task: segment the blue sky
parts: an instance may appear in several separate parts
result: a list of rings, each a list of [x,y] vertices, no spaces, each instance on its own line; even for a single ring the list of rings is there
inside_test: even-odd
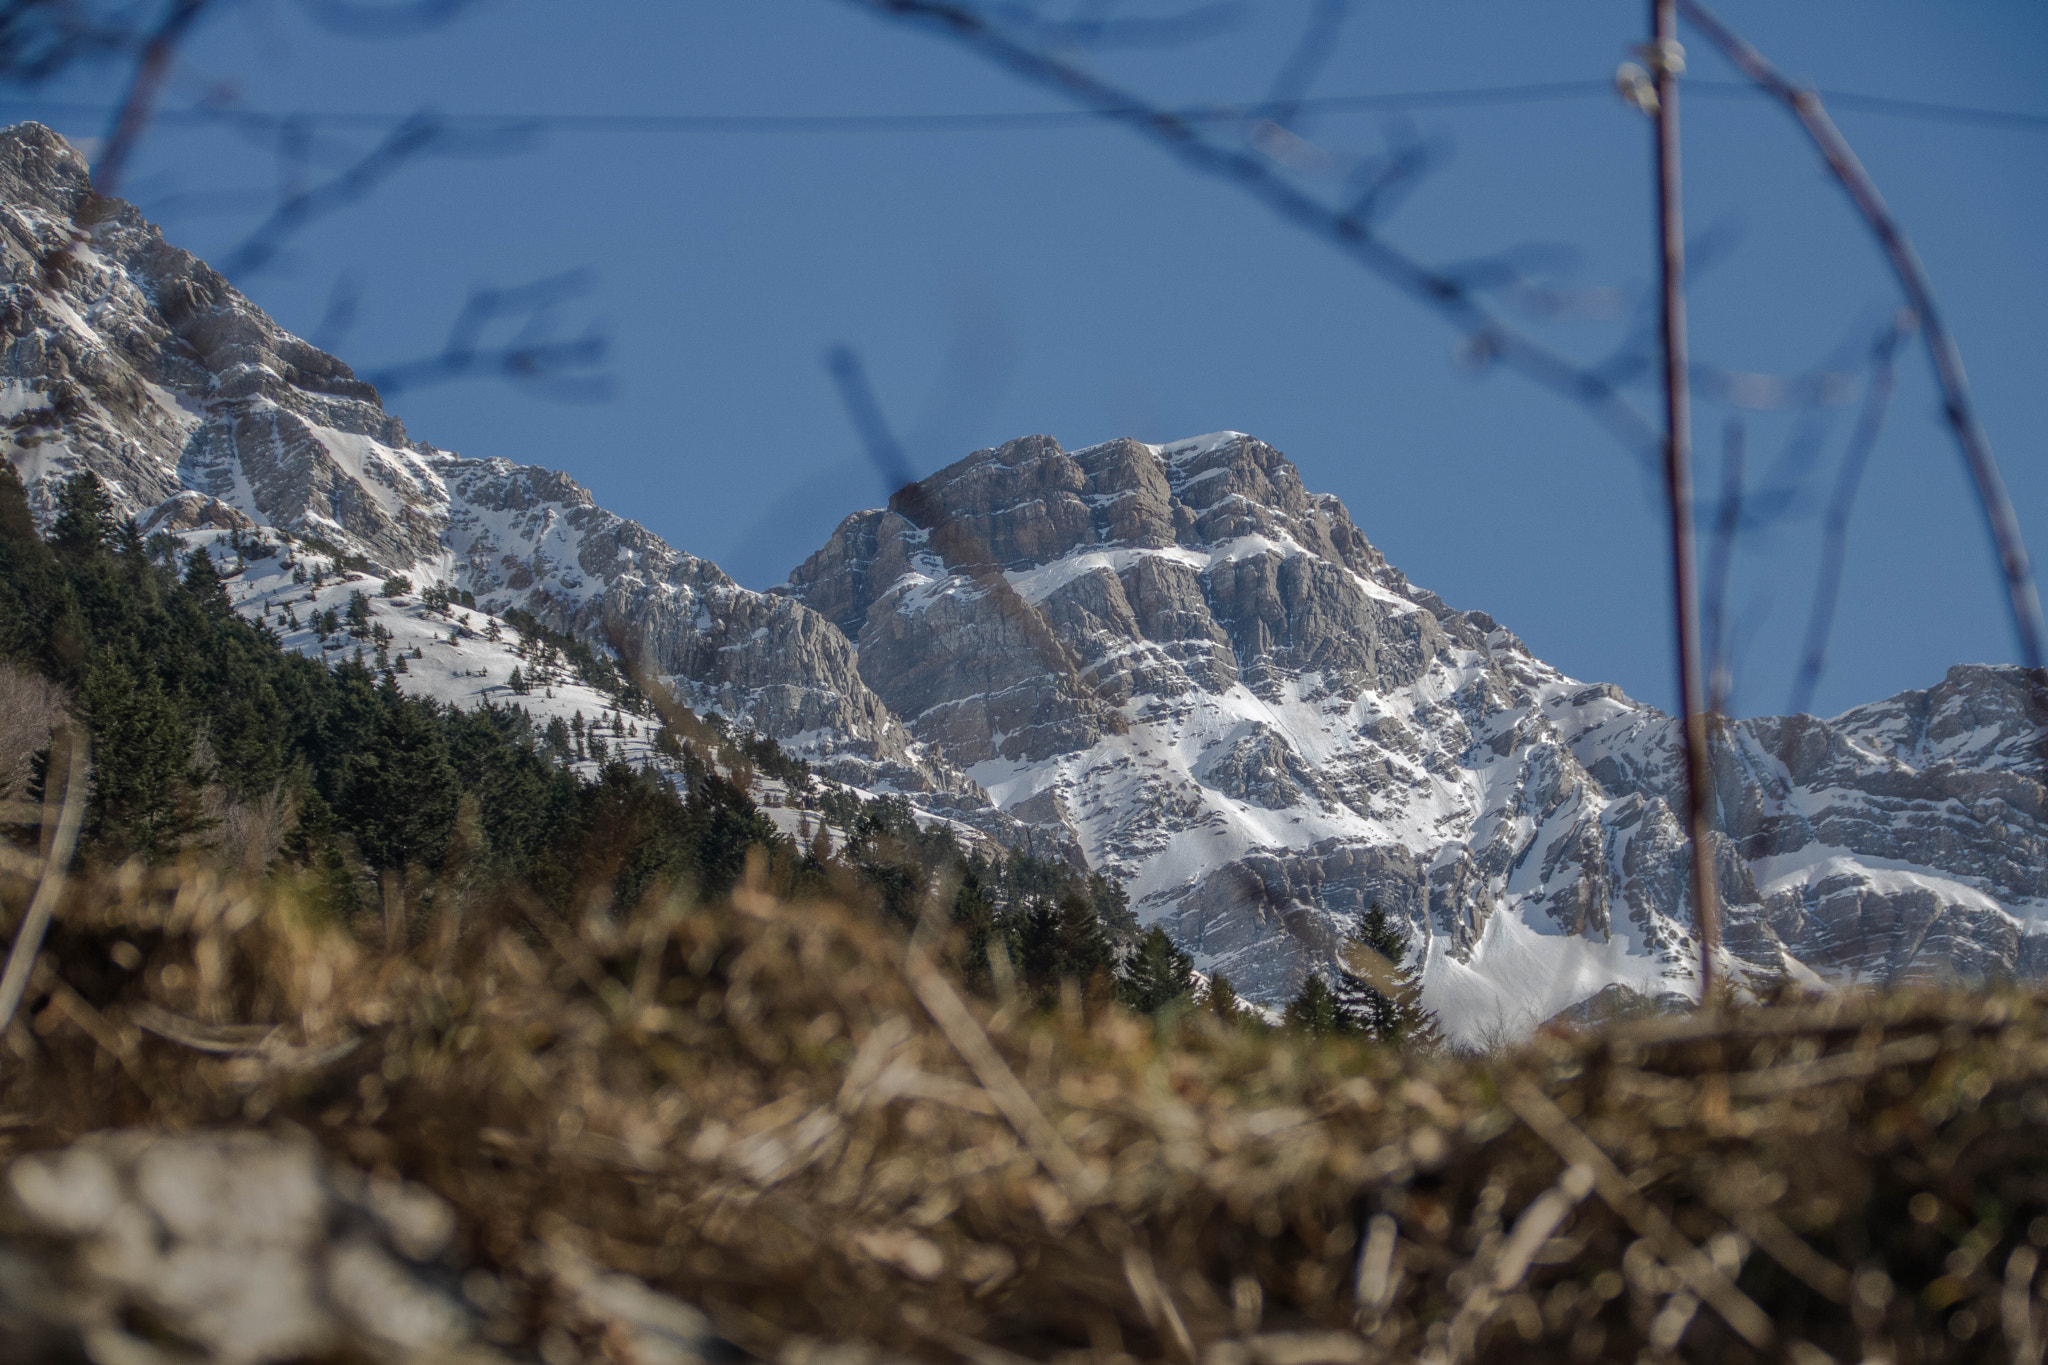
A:
[[[1389,559],[1457,606],[1484,608],[1560,668],[1668,706],[1672,690],[1661,523],[1641,468],[1580,411],[1510,374],[1472,374],[1439,319],[1227,187],[1196,179],[1128,131],[1088,126],[1018,131],[735,133],[550,132],[513,154],[416,161],[363,201],[322,219],[236,283],[294,331],[317,333],[340,281],[361,303],[334,349],[363,372],[434,351],[469,291],[587,269],[590,292],[562,306],[565,329],[598,323],[612,340],[610,399],[567,403],[485,380],[415,389],[391,401],[414,435],[446,448],[566,469],[609,505],[758,587],[778,581],[850,512],[883,499],[820,361],[830,344],[856,346],[920,473],[1013,436],[1046,431],[1071,448],[1119,435],[1157,441],[1228,427],[1254,432],[1289,454],[1312,489],[1336,493]],[[828,0],[707,4],[486,0],[435,33],[379,42],[323,31],[287,0],[239,0],[207,21],[170,84],[172,106],[209,94],[258,111],[540,113],[891,114],[1057,109],[1059,102],[950,45]],[[2047,323],[2048,133],[1842,111],[1837,118],[1914,236],[1943,296],[2025,527],[2048,553]],[[1862,344],[1896,304],[1882,261],[1783,114],[1757,101],[1701,90],[1685,102],[1688,219],[1734,245],[1692,293],[1695,354],[1734,371],[1793,372]],[[1857,506],[1841,613],[1816,708],[1825,713],[1937,680],[1950,662],[2010,660],[2011,635],[1974,505],[1915,348]],[[1647,127],[1616,97],[1598,95],[1544,102],[1416,109],[1415,127],[1453,152],[1388,225],[1387,236],[1430,260],[1463,260],[1527,243],[1571,247],[1580,283],[1639,291],[1651,269]],[[1721,12],[1789,70],[1833,90],[2048,114],[2048,9],[2037,4],[1723,0]],[[1427,6],[1364,3],[1314,90],[1327,96],[1606,80],[1640,34],[1642,5],[1442,0]],[[1739,545],[1729,599],[1737,645],[1733,710],[1782,710],[1796,669],[1827,490],[1854,408],[1824,410],[1809,492]],[[142,147],[128,190],[178,243],[223,262],[271,201],[280,172],[272,146],[219,129],[166,123]],[[1237,30],[1172,50],[1103,54],[1117,78],[1169,102],[1261,97],[1307,5],[1273,0]],[[40,116],[69,135],[97,135],[116,74],[103,70],[11,98],[7,117]],[[1383,115],[1341,115],[1307,125],[1328,147],[1375,150]],[[1748,413],[1752,469],[1771,469],[1798,420]],[[1702,402],[1696,429],[1703,491],[1716,485],[1725,410]],[[1544,338],[1589,357],[1615,340],[1612,321],[1542,325]],[[377,134],[323,133],[313,174],[330,174]],[[1693,40],[1694,76],[1730,74]]]

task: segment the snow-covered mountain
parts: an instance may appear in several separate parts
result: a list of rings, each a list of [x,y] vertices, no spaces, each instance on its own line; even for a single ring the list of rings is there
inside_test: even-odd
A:
[[[59,137],[35,123],[0,132],[0,329],[7,355],[0,381],[0,435],[38,510],[47,516],[61,478],[83,468],[100,476],[121,514],[138,516],[146,532],[267,526],[425,584],[444,582],[470,591],[485,613],[520,607],[551,628],[600,643],[673,689],[686,704],[774,736],[829,776],[871,789],[915,792],[934,808],[1006,838],[1016,831],[971,783],[913,739],[858,677],[852,645],[827,622],[788,599],[744,590],[713,564],[676,550],[638,524],[604,509],[564,473],[467,458],[415,441],[346,365],[287,333],[204,263],[170,245],[125,202],[101,203],[83,240],[72,238],[90,187],[86,162]]]
[[[1615,982],[1647,995],[1696,993],[1697,944],[1686,891],[1688,858],[1674,809],[1680,769],[1673,721],[1612,687],[1565,678],[1482,612],[1457,612],[1386,564],[1334,498],[1309,494],[1284,456],[1248,436],[1228,431],[1159,447],[1121,440],[1070,453],[1042,436],[979,452],[898,494],[888,509],[853,515],[783,589],[833,619],[857,643],[862,678],[914,733],[967,771],[1012,815],[1074,833],[1092,865],[1126,880],[1141,919],[1164,920],[1202,965],[1267,998],[1284,993],[1372,903],[1408,922],[1432,1002],[1465,1033],[1534,1024]],[[1805,716],[1728,724],[1715,742],[1728,967],[1760,988],[1783,977],[1894,980],[1934,972],[2012,973],[2048,966],[2042,825],[2043,688],[2016,669],[1956,668],[1942,685],[1824,721]]]
[[[415,600],[379,601],[397,648],[419,649],[402,682],[454,702],[487,696],[510,667],[474,637],[514,606],[633,662],[694,706],[771,735],[833,776],[911,799],[1004,841],[1065,848],[1130,886],[1135,907],[1256,998],[1284,997],[1373,902],[1407,924],[1430,1002],[1465,1037],[1528,1026],[1618,983],[1648,996],[1696,990],[1672,721],[1609,686],[1567,679],[1484,614],[1454,610],[1386,563],[1335,498],[1310,494],[1278,451],[1232,431],[1156,447],[1122,440],[1070,453],[1042,436],[979,452],[853,517],[775,593],[756,593],[607,509],[562,473],[455,455],[415,441],[346,366],[289,334],[122,203],[101,206],[81,241],[70,236],[88,190],[84,163],[53,133],[25,124],[0,135],[0,410],[7,453],[47,510],[59,477],[89,468],[142,524],[197,539],[260,527],[291,535],[295,549],[265,549],[234,587],[245,612],[300,615],[335,604],[286,577],[291,556],[346,557],[474,594],[472,636]],[[1715,749],[1730,974],[1753,983],[2048,971],[2043,682],[2010,668],[1961,668],[1940,684],[1834,718],[1754,719],[1721,727]],[[319,637],[286,631],[288,645],[320,652]]]

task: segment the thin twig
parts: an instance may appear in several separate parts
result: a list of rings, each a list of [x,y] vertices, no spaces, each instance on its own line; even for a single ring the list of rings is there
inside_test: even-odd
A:
[[[1686,781],[1687,832],[1692,847],[1691,885],[1700,945],[1701,1004],[1712,1004],[1716,989],[1715,955],[1719,944],[1719,907],[1711,846],[1712,773],[1708,748],[1708,723],[1701,664],[1690,458],[1689,400],[1677,84],[1684,63],[1676,39],[1675,0],[1651,0],[1652,42],[1649,54],[1656,88],[1655,143],[1661,296],[1661,358],[1666,427],[1663,446],[1666,502],[1669,515],[1674,624]]]
[[[2040,604],[2018,519],[1972,400],[1959,350],[1939,308],[1927,272],[1911,242],[1852,149],[1829,117],[1816,90],[1792,83],[1755,48],[1696,0],[1676,0],[1688,21],[1758,87],[1784,105],[1799,122],[1883,250],[1920,325],[1943,400],[1943,412],[1971,476],[2002,573],[2024,664],[2031,669],[2042,667],[2044,631]]]
[[[1032,46],[995,25],[974,6],[959,0],[846,0],[881,16],[913,24],[960,43],[1019,76],[1078,102],[1103,119],[1130,127],[1200,174],[1235,183],[1278,216],[1319,237],[1396,288],[1436,310],[1466,335],[1466,356],[1478,364],[1501,363],[1534,382],[1580,404],[1630,452],[1647,458],[1660,448],[1659,434],[1612,381],[1512,328],[1462,283],[1382,240],[1372,223],[1345,209],[1329,206],[1286,180],[1272,162],[1254,150],[1225,146],[1206,137],[1196,122],[1111,83],[1078,64]]]
[[[1802,659],[1787,713],[1794,716],[1807,711],[1822,673],[1845,566],[1848,524],[1862,476],[1884,423],[1894,385],[1896,349],[1912,326],[1908,312],[1881,336],[1873,352],[1873,368],[1858,425],[1851,438],[1825,518],[1820,568],[1806,631]]]
[[[1707,659],[1707,705],[1713,714],[1726,715],[1732,688],[1732,665],[1729,654],[1726,624],[1728,583],[1736,537],[1741,524],[1745,490],[1746,428],[1740,416],[1729,418],[1724,428],[1722,487],[1710,549],[1702,609],[1702,623]]]
[[[110,125],[103,150],[93,169],[93,191],[102,198],[114,196],[128,159],[147,125],[156,97],[179,43],[204,10],[208,0],[174,0],[164,19],[146,43],[127,90]]]
[[[88,746],[84,733],[66,727],[58,732],[69,752],[61,799],[53,794],[46,800],[45,823],[55,825],[39,885],[20,926],[0,978],[0,1036],[7,1030],[19,1005],[43,939],[65,885],[68,867],[81,826],[87,784]],[[55,769],[55,746],[53,742],[50,768]]]
[[[1502,1088],[1503,1101],[1568,1165],[1582,1165],[1592,1172],[1594,1190],[1611,1209],[1654,1246],[1660,1256],[1683,1278],[1688,1288],[1713,1308],[1739,1336],[1759,1350],[1767,1350],[1776,1334],[1766,1313],[1702,1252],[1677,1230],[1663,1211],[1649,1202],[1599,1145],[1568,1118],[1549,1097],[1519,1077]]]

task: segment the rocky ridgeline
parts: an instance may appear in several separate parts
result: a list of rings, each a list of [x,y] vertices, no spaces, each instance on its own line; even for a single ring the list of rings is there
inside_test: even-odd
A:
[[[968,782],[918,747],[862,682],[846,638],[790,601],[744,590],[714,565],[674,549],[636,523],[596,506],[589,493],[563,474],[499,460],[469,460],[415,441],[346,365],[286,333],[203,262],[172,246],[129,205],[114,200],[88,209],[88,165],[61,138],[35,123],[0,132],[0,273],[9,281],[0,310],[0,413],[10,456],[46,514],[62,477],[85,468],[104,480],[120,512],[139,517],[145,531],[264,525],[324,541],[385,571],[460,584],[489,612],[519,606],[557,630],[583,635],[632,657],[676,688],[685,701],[781,738],[828,774],[866,786],[916,791],[947,812],[1010,831]],[[65,249],[81,213],[92,221],[83,238]]]
[[[1127,881],[1142,918],[1164,918],[1203,961],[1258,995],[1280,995],[1374,902],[1407,921],[1434,1001],[1464,1031],[1536,1023],[1614,983],[1650,999],[1689,988],[1698,951],[1686,893],[1688,858],[1674,809],[1679,770],[1671,719],[1609,687],[1565,678],[1482,612],[1456,612],[1385,563],[1335,499],[1310,494],[1278,451],[1235,432],[1161,447],[1120,440],[1069,454],[1044,436],[977,453],[847,522],[783,589],[828,616],[857,643],[862,677],[916,735],[963,768],[1014,816],[1074,833],[1092,864]],[[2048,963],[2032,926],[2043,911],[2042,694],[2019,670],[1963,667],[1939,685],[1825,721],[1806,716],[1737,722],[1717,732],[1714,752],[1722,834],[1715,844],[1733,969],[1761,989],[1789,977],[1891,981],[1941,973],[2032,973]]]
[[[149,529],[266,524],[474,594],[484,610],[517,608],[642,661],[691,702],[773,735],[835,777],[893,790],[997,835],[1066,847],[1130,885],[1135,905],[1254,997],[1283,997],[1375,902],[1405,924],[1432,1003],[1466,1037],[1535,1023],[1607,989],[1649,999],[1692,991],[1696,958],[1672,721],[1612,687],[1567,679],[1483,613],[1455,611],[1385,562],[1335,498],[1311,494],[1282,454],[1237,432],[1155,447],[1124,439],[1070,453],[1043,435],[980,451],[853,517],[776,592],[756,593],[608,510],[562,473],[456,456],[414,441],[345,365],[297,340],[123,204],[106,205],[78,247],[60,251],[87,194],[85,164],[51,132],[29,124],[0,135],[0,264],[8,273],[0,402],[12,458],[47,509],[58,476],[91,468]],[[2041,686],[2016,669],[1957,667],[1942,683],[1824,721],[1805,716],[1724,725],[1714,747],[1730,970],[1761,989],[1786,979],[1873,980],[2046,971]]]

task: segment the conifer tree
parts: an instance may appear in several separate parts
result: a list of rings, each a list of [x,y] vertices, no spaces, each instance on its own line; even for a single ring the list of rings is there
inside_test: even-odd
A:
[[[139,680],[124,664],[106,659],[88,671],[79,702],[95,745],[91,816],[103,842],[143,855],[158,856],[174,851],[186,838],[208,826],[198,807],[197,788],[205,779],[192,765],[192,735],[174,704],[152,677]]]
[[[1210,1011],[1223,1020],[1232,1024],[1242,1022],[1242,1015],[1238,1006],[1239,997],[1227,976],[1220,972],[1211,973],[1205,1005]]]
[[[195,549],[189,558],[183,584],[186,591],[203,611],[217,618],[223,618],[232,613],[232,607],[222,580],[211,556],[203,546]]]
[[[1125,962],[1118,984],[1118,997],[1128,1008],[1151,1015],[1177,1001],[1186,1001],[1193,991],[1192,958],[1177,948],[1161,926],[1154,925]]]
[[[81,556],[95,554],[108,547],[115,532],[115,521],[111,503],[97,477],[89,472],[82,472],[66,479],[58,493],[58,515],[51,528],[50,541],[59,551]]]
[[[1405,932],[1374,903],[1368,908],[1351,937],[1351,944],[1376,956],[1386,967],[1380,986],[1340,961],[1333,974],[1332,995],[1350,1028],[1384,1043],[1429,1044],[1437,1037],[1433,1015],[1422,1005],[1419,972],[1404,965],[1407,949]]]
[[[400,697],[388,686],[381,690],[392,693],[372,742],[348,759],[345,769],[345,813],[350,816],[364,857],[375,867],[404,871],[412,863],[437,865],[455,817],[459,783],[431,702]]]
[[[1287,1005],[1283,1015],[1283,1025],[1319,1037],[1349,1031],[1328,984],[1319,973],[1310,972],[1297,996]]]

